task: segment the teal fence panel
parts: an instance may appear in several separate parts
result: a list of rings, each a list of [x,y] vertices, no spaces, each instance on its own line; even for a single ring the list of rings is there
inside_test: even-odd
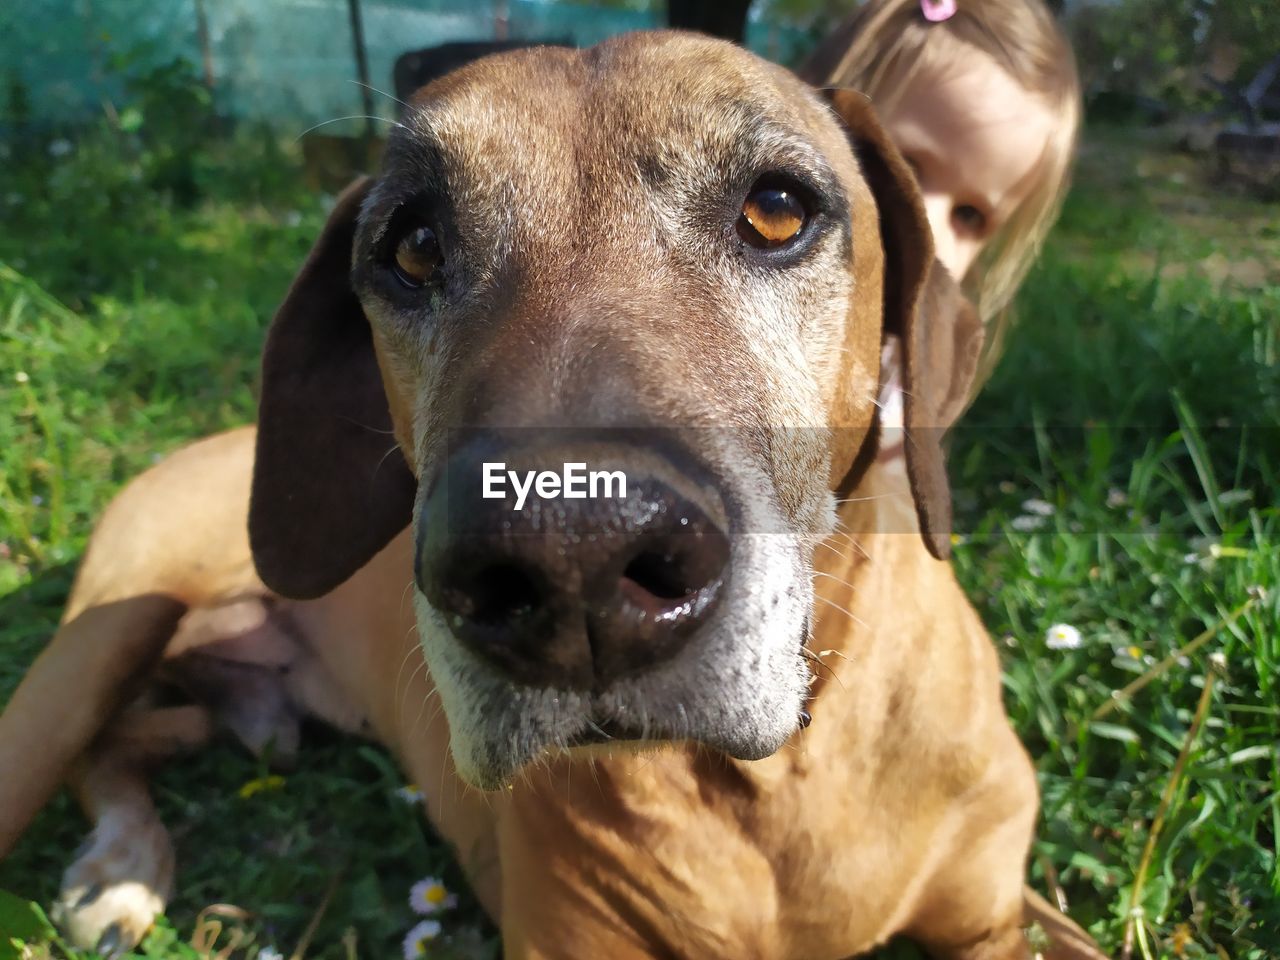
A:
[[[616,34],[637,30],[652,29],[663,26],[662,18],[654,14],[635,11],[596,8],[583,4],[542,2],[538,0],[508,0],[509,35],[512,39],[531,40],[569,40],[579,46],[590,46]]]
[[[264,121],[287,131],[362,113],[362,92],[357,86],[348,0],[0,0],[0,127],[22,122],[46,128],[78,123],[120,101],[124,94],[124,77],[181,60],[198,76],[210,79],[217,112],[231,118]],[[538,0],[362,0],[361,9],[371,85],[387,94],[374,94],[374,113],[391,118],[396,108],[390,97],[393,62],[405,51],[452,41],[492,39],[504,32],[511,39],[568,41],[583,47],[622,32],[663,26],[658,14],[598,7],[589,4]],[[747,45],[770,58],[784,63],[797,61],[811,41],[806,32],[755,19],[748,24]]]
[[[13,120],[15,112],[43,125],[78,120],[118,99],[123,94],[122,73],[142,71],[182,57],[195,64],[199,57],[195,10],[190,0],[0,0],[0,118]]]

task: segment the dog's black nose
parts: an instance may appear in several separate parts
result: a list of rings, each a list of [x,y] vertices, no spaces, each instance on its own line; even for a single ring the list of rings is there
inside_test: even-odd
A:
[[[724,504],[714,485],[677,456],[617,443],[537,444],[517,449],[489,440],[471,443],[449,459],[443,477],[424,503],[418,534],[416,581],[427,599],[445,618],[454,637],[520,683],[561,688],[596,689],[673,657],[713,612],[728,574],[730,550]]]

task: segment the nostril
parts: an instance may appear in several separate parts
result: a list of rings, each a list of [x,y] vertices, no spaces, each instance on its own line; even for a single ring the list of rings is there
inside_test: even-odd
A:
[[[447,610],[479,624],[496,625],[530,617],[544,605],[546,595],[530,571],[517,564],[506,561],[487,565],[450,579],[443,587],[441,597]]]
[[[727,535],[703,516],[695,522],[683,523],[680,532],[651,530],[629,545],[623,552],[621,569],[615,566],[610,573],[600,570],[600,578],[591,586],[596,602],[589,608],[587,630],[596,685],[602,688],[624,676],[635,674],[673,657],[696,631],[710,620],[718,606],[729,577],[730,550]]]
[[[629,559],[618,581],[619,592],[633,603],[653,614],[675,615],[680,609],[689,614],[696,608],[702,608],[717,590],[728,560],[727,542],[722,535],[700,532],[696,534],[682,534],[641,545],[637,552]]]
[[[691,586],[685,557],[668,552],[646,550],[634,557],[624,569],[622,577],[653,597],[666,600],[680,600],[697,591],[698,586]]]

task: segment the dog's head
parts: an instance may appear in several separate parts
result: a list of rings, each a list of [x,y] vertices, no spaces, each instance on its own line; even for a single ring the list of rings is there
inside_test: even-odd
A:
[[[383,174],[344,193],[275,320],[267,343],[250,527],[256,562],[267,585],[290,597],[316,596],[341,583],[410,522],[414,523],[417,618],[426,655],[448,715],[458,771],[475,784],[494,787],[544,751],[608,738],[699,741],[743,759],[770,755],[794,732],[808,686],[802,651],[810,614],[813,547],[832,530],[836,491],[850,489],[873,450],[881,336],[888,329],[907,341],[908,424],[923,428],[909,445],[911,483],[927,541],[938,556],[946,552],[949,503],[937,428],[973,370],[945,355],[937,372],[925,303],[938,315],[931,327],[951,331],[955,286],[934,266],[928,226],[910,174],[858,94],[817,95],[786,72],[728,44],[673,32],[625,36],[581,52],[543,48],[481,60],[422,90],[389,141]],[[555,471],[562,489],[546,477],[530,489],[526,470]]]

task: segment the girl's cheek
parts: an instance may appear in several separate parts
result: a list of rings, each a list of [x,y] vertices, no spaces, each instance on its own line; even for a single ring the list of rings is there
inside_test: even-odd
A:
[[[964,254],[965,239],[958,236],[953,225],[951,214],[953,205],[950,197],[944,194],[935,192],[925,192],[924,203],[934,241],[936,256],[954,277],[962,278],[974,256]]]
[[[983,242],[970,237],[954,237],[952,244],[952,251],[950,255],[950,262],[943,260],[949,272],[956,278],[962,281],[983,247]]]

